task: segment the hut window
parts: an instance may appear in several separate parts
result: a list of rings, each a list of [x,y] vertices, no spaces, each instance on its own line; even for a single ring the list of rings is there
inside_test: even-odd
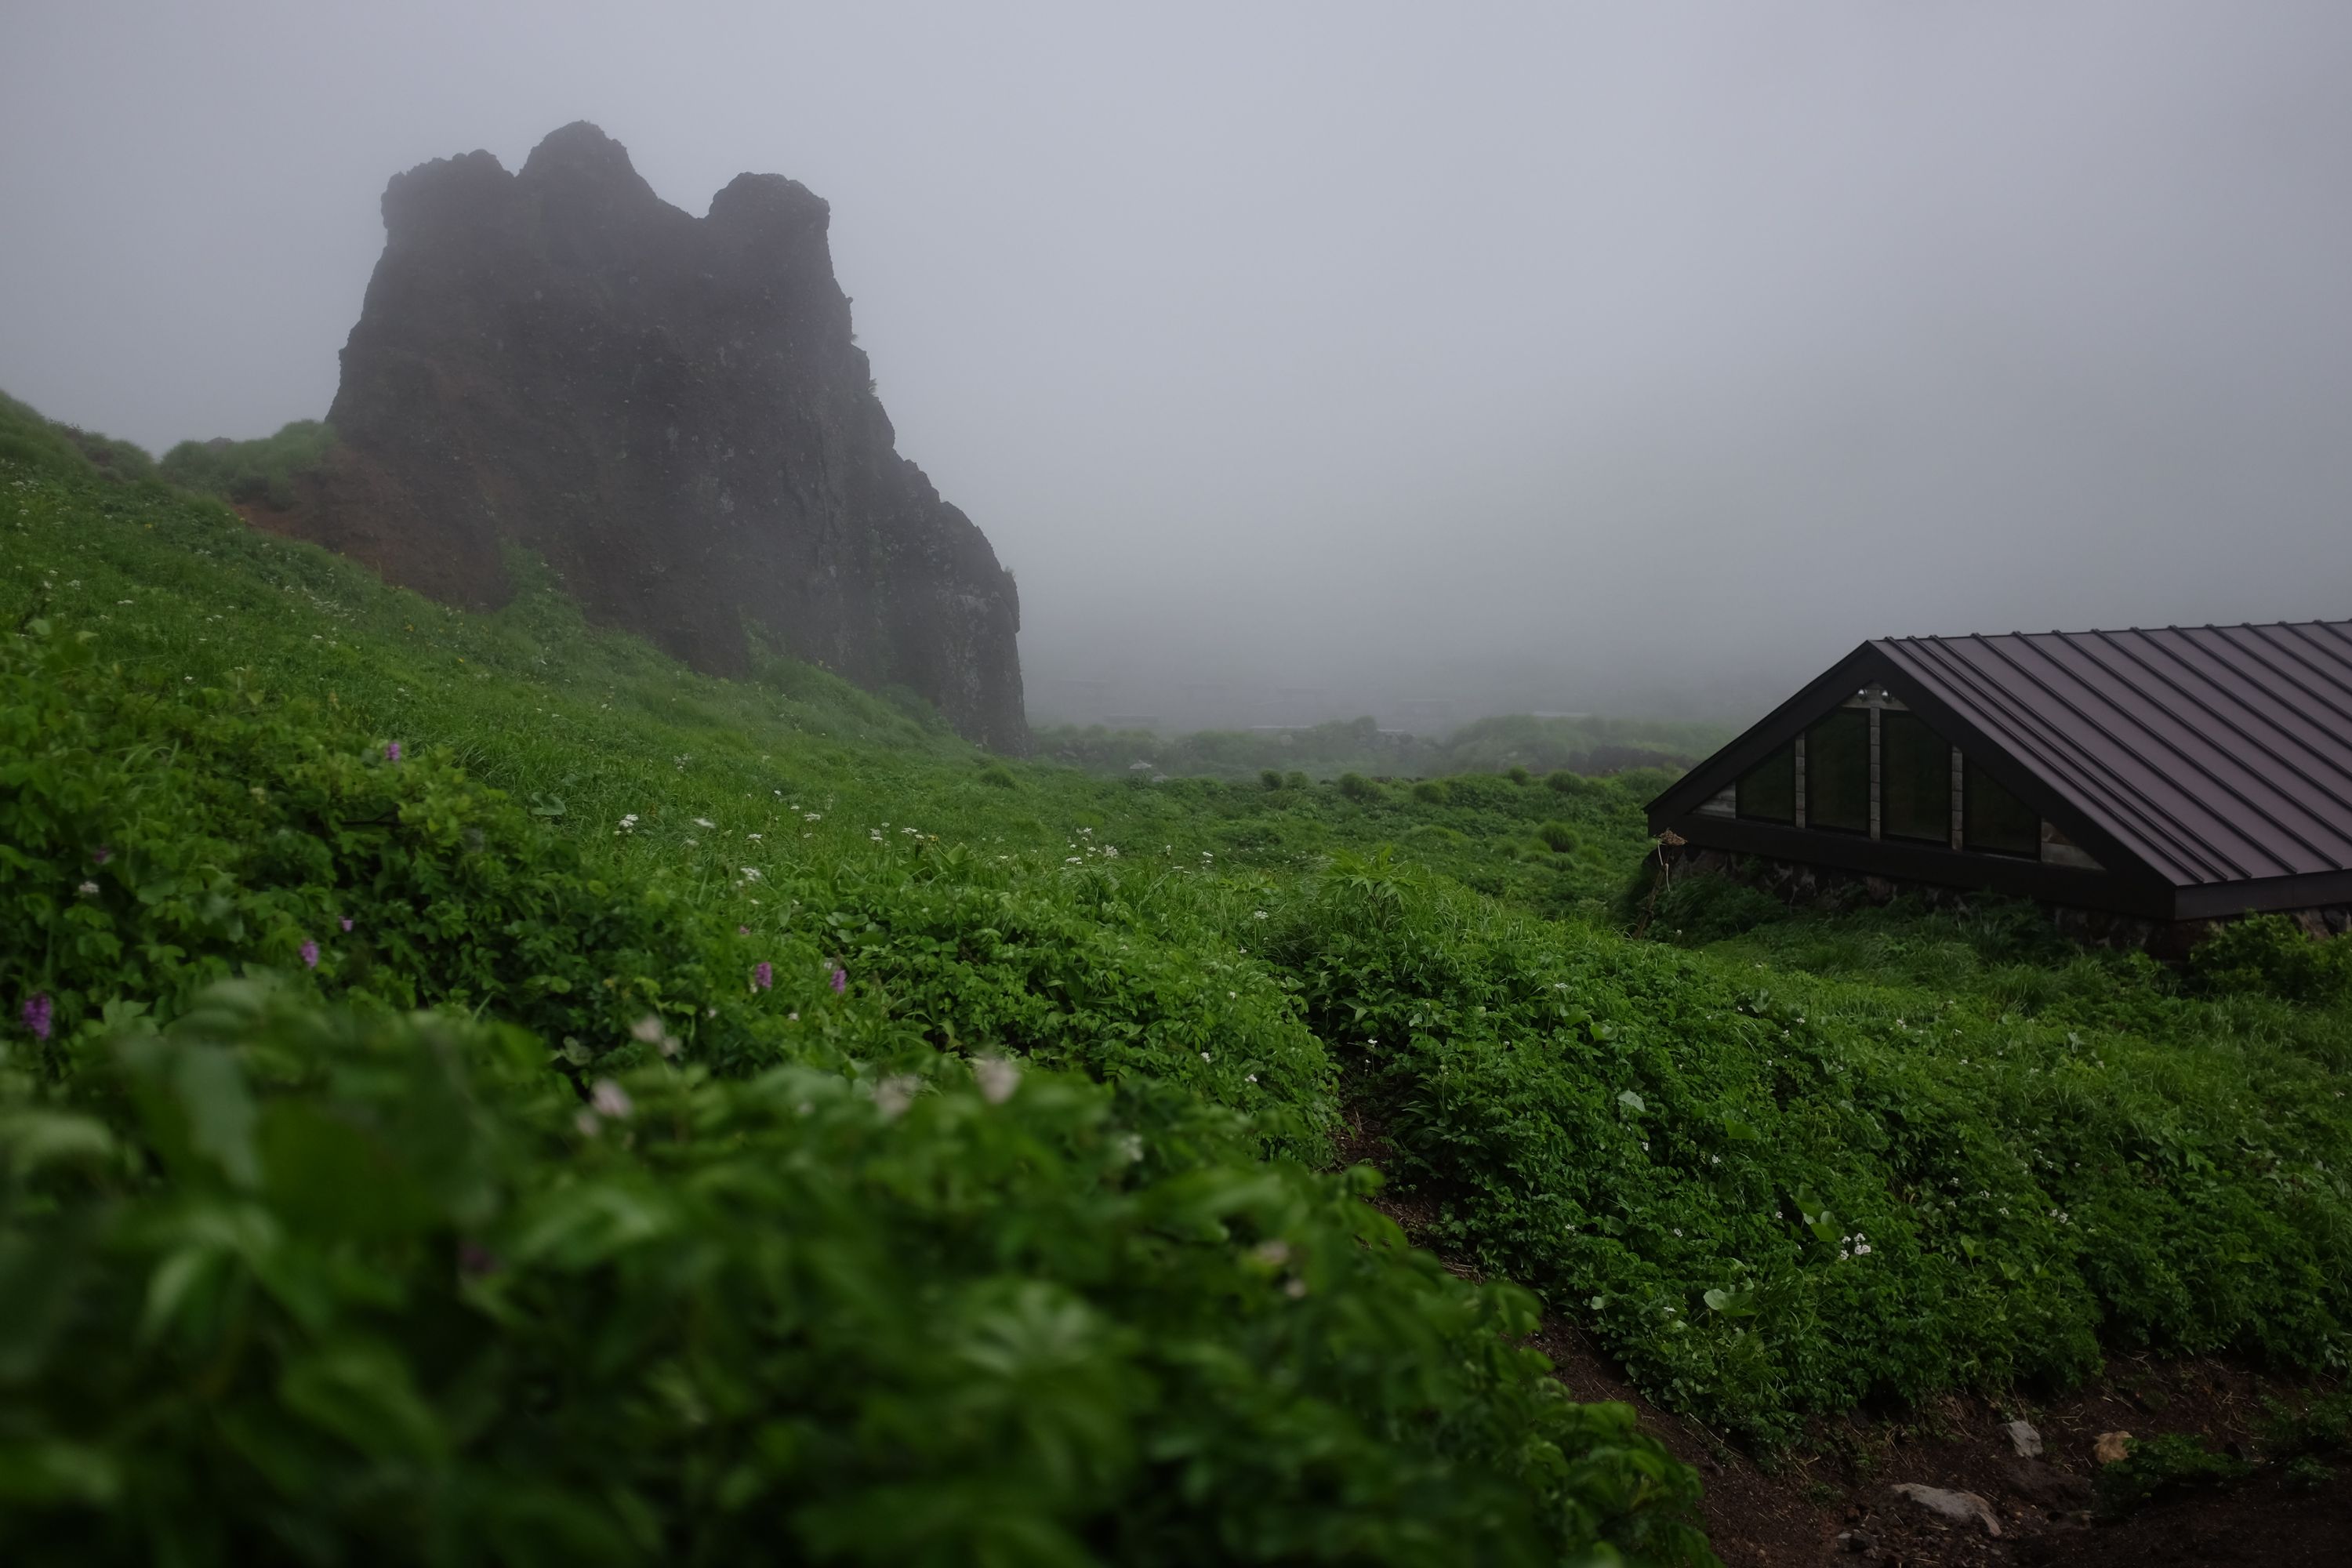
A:
[[[1868,710],[1848,708],[1838,710],[1808,731],[1806,740],[1807,769],[1807,820],[1810,826],[1860,833],[1871,831],[1871,728]]]
[[[2039,814],[1990,778],[1972,759],[1964,759],[1963,805],[1964,845],[1969,850],[2034,858],[2041,855],[2042,822]]]
[[[1948,744],[1914,713],[1888,710],[1880,716],[1881,830],[1885,837],[1949,845],[1951,825],[1951,752]]]
[[[1759,765],[1739,779],[1737,788],[1737,815],[1741,818],[1788,824],[1795,822],[1795,754],[1793,742],[1789,742],[1770,753]]]

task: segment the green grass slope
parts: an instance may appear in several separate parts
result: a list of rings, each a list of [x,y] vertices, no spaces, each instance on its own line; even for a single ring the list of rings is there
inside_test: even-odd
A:
[[[1378,1128],[1443,1247],[1580,1323],[1663,1402],[1764,1445],[1856,1401],[2081,1379],[2113,1348],[2235,1352],[2319,1375],[2343,1370],[2352,1305],[2352,1013],[2343,953],[2254,925],[2189,976],[2057,944],[2026,910],[1790,916],[1727,883],[1678,883],[1637,941],[1620,923],[1643,893],[1641,803],[1662,776],[1486,773],[1422,783],[1111,779],[977,755],[927,719],[783,661],[740,683],[695,678],[536,589],[494,616],[448,613],[152,479],[111,479],[46,426],[0,432],[0,997],[8,1008],[0,1355],[0,1541],[292,1556],[397,1527],[445,1555],[702,1556],[782,1536],[818,1561],[1549,1561],[1601,1549],[1675,1560],[1693,1480],[1606,1408],[1570,1405],[1518,1349],[1532,1299],[1454,1281],[1330,1173],[1343,1114]]]
[[[1696,1485],[1616,1407],[1573,1404],[1517,1341],[1535,1322],[1524,1292],[1458,1282],[1360,1200],[1369,1176],[1328,1173],[1337,1072],[1278,976],[1230,941],[1234,894],[1200,845],[1118,847],[1104,785],[992,763],[926,721],[795,665],[734,684],[696,679],[536,593],[491,618],[453,616],[152,479],[110,479],[56,432],[14,408],[0,444],[0,986],[7,1006],[0,1131],[0,1545],[18,1560],[312,1561],[372,1550],[442,1561],[701,1561],[773,1552],[836,1563],[1705,1561],[1686,1516]]]

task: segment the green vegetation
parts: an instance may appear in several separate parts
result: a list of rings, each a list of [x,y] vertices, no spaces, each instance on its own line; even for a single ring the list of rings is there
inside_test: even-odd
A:
[[[1370,717],[1282,731],[1206,731],[1165,737],[1145,731],[1068,725],[1042,728],[1036,737],[1039,755],[1103,774],[1148,773],[1242,781],[1269,772],[1320,780],[1412,778],[1476,772],[1511,773],[1522,784],[1534,773],[1612,773],[1631,769],[1685,767],[1730,738],[1731,729],[1718,724],[1585,717],[1554,718],[1517,715],[1480,719],[1437,739],[1381,731]]]
[[[1258,761],[1230,783],[1005,762],[974,753],[922,716],[783,660],[740,682],[693,677],[533,584],[493,616],[446,611],[154,481],[110,479],[51,429],[0,418],[0,1542],[16,1555],[291,1557],[400,1529],[446,1556],[702,1557],[783,1540],[811,1560],[1555,1562],[1610,1542],[1633,1559],[1687,1560],[1691,1478],[1611,1408],[1575,1405],[1517,1342],[1541,1310],[1575,1321],[1662,1402],[1760,1446],[1790,1440],[1807,1415],[1959,1388],[2063,1388],[2115,1348],[2234,1352],[2314,1375],[2342,1373],[2352,1341],[2352,1021],[2343,944],[2250,922],[2186,973],[2062,943],[2029,908],[1791,914],[1732,883],[1681,877],[1652,903],[1641,805],[1670,774],[1476,772],[1408,786]],[[1435,1247],[1496,1284],[1469,1286],[1407,1246],[1341,1148],[1368,1149]]]
[[[2210,1449],[2202,1439],[2193,1435],[2177,1434],[2131,1440],[2126,1458],[2102,1467],[2095,1480],[2099,1511],[2112,1518],[2126,1514],[2148,1503],[2197,1488],[2221,1486],[2244,1479],[2254,1468],[2249,1462]]]
[[[218,503],[106,480],[77,451],[26,437],[0,468],[0,975],[9,1014],[0,1104],[0,1547],[17,1559],[306,1560],[398,1538],[435,1559],[646,1562],[775,1552],[840,1562],[1705,1562],[1687,1516],[1696,1481],[1614,1407],[1574,1404],[1520,1341],[1538,1321],[1524,1291],[1457,1280],[1362,1201],[1377,1177],[1331,1170],[1336,1072],[1276,976],[1231,941],[1234,891],[1203,849],[1119,850],[1106,829],[1116,788],[982,759],[898,709],[802,668],[761,684],[700,680],[534,592],[497,617],[463,617],[384,588],[352,564],[249,531]]]
[[[0,459],[30,469],[91,470],[118,480],[152,480],[156,468],[152,458],[136,445],[47,419],[23,403],[0,393]]]
[[[316,1558],[327,1543],[412,1541],[433,1561],[614,1563],[790,1555],[842,1563],[1347,1561],[1546,1563],[1603,1534],[1672,1556],[1683,1540],[1659,1515],[1690,1489],[1686,1475],[1631,1436],[1628,1412],[1570,1404],[1507,1340],[1532,1321],[1516,1292],[1460,1288],[1335,1182],[1244,1160],[1227,1120],[1177,1091],[1116,1100],[1081,1081],[940,1057],[876,1082],[848,1066],[776,1065],[746,1080],[648,1061],[599,1080],[584,1106],[528,1035],[445,1021],[322,1011],[291,994],[238,981],[206,991],[162,1035],[121,1028],[51,1096],[10,1095],[5,1376],[13,1387],[0,1536],[16,1560],[244,1562]]]
[[[2336,1471],[2330,1460],[2352,1447],[2352,1391],[2340,1390],[2292,1407],[2273,1400],[2252,1457],[2247,1457],[2236,1444],[2219,1453],[2193,1434],[2174,1434],[2128,1441],[2125,1458],[2105,1465],[2095,1479],[2099,1511],[2112,1519],[2193,1489],[2234,1486],[2260,1474],[2272,1473],[2290,1490],[2315,1490],[2334,1484]]]
[[[173,447],[162,459],[158,471],[164,479],[189,489],[215,495],[240,503],[264,502],[281,510],[294,505],[293,478],[320,466],[336,441],[332,428],[317,420],[289,422],[272,437],[245,441],[184,441]]]

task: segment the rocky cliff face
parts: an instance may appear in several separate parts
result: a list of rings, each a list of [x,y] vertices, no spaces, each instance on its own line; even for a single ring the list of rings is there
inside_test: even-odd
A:
[[[637,631],[699,669],[730,675],[747,668],[754,638],[874,689],[900,684],[934,701],[966,737],[1006,752],[1026,750],[1014,584],[980,531],[899,455],[829,262],[827,204],[781,175],[740,175],[698,219],[657,199],[616,142],[583,121],[551,133],[511,175],[483,151],[426,164],[393,179],[382,203],[388,239],[346,349],[331,419],[342,442],[279,525],[371,563],[389,578],[449,602],[488,607],[509,595],[509,547],[536,552],[598,622]]]

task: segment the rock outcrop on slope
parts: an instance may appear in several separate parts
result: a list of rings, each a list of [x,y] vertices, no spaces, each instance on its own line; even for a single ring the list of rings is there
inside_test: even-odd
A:
[[[698,219],[658,199],[617,142],[584,121],[552,132],[513,174],[485,151],[430,163],[394,178],[382,201],[388,240],[342,357],[341,386],[329,417],[341,444],[277,525],[368,562],[392,580],[448,602],[490,607],[509,597],[513,548],[541,556],[596,622],[639,632],[698,668],[726,675],[747,669],[756,639],[876,689],[904,685],[936,704],[964,736],[1008,752],[1028,747],[1016,647],[1018,595],[983,534],[900,456],[830,263],[826,202],[782,175],[740,175]]]

